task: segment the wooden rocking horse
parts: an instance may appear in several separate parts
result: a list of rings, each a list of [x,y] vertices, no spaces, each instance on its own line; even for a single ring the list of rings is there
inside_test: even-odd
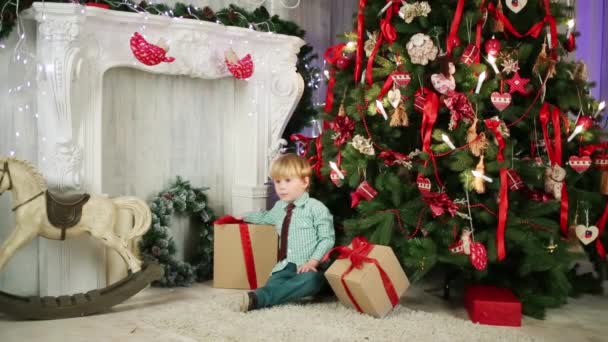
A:
[[[12,191],[13,210],[16,218],[16,226],[8,238],[0,248],[0,272],[17,250],[37,236],[42,236],[49,239],[62,240],[87,233],[115,251],[122,257],[128,266],[130,276],[106,288],[70,296],[50,297],[20,297],[0,291],[0,310],[18,317],[34,319],[45,319],[81,316],[103,311],[127,299],[163,275],[159,264],[144,265],[131,251],[128,247],[129,242],[145,234],[151,223],[151,211],[145,202],[135,197],[109,198],[105,196],[84,194],[66,196],[54,194],[49,190],[41,174],[28,162],[17,159],[0,157],[0,195],[7,191]],[[119,209],[129,209],[135,218],[133,228],[126,237],[119,237],[114,230]]]

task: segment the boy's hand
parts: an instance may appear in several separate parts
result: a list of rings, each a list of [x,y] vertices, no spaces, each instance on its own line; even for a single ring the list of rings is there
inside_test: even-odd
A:
[[[319,264],[319,261],[314,259],[310,259],[308,262],[302,265],[298,268],[297,273],[303,273],[312,271],[313,272],[317,272],[317,268]]]

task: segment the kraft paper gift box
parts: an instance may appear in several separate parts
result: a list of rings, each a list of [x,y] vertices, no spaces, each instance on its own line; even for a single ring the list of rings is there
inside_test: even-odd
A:
[[[333,249],[326,255],[325,260],[334,252],[338,252],[338,258],[325,273],[327,280],[340,301],[345,305],[361,312],[380,318],[385,316],[398,304],[399,300],[409,286],[409,281],[398,260],[391,248],[383,245],[375,245],[360,237],[356,237],[348,247],[340,246]]]
[[[218,288],[247,289],[254,289],[264,286],[270,276],[272,269],[277,261],[278,235],[274,226],[250,224],[239,221],[231,217],[223,217],[214,222],[214,254],[213,287]]]

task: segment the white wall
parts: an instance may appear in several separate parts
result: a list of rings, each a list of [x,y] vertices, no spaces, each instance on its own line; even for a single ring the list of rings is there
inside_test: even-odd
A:
[[[27,64],[17,66],[10,61],[16,56],[13,51],[17,41],[17,32],[16,31],[6,40],[1,42],[5,47],[0,46],[0,155],[7,156],[11,150],[23,157],[35,161],[37,157],[35,107],[31,100],[31,88],[27,89],[26,80],[33,81],[32,67],[35,71],[34,63],[30,60]],[[4,270],[0,272],[0,290],[17,294],[30,294],[38,292],[38,254],[39,240],[36,239],[19,251],[9,262]],[[14,227],[14,219],[11,209],[11,194],[6,194],[0,197],[0,243],[4,242]],[[9,87],[14,89],[20,85],[23,86],[19,92],[9,92]],[[31,41],[26,41],[24,48],[34,49]],[[28,35],[32,34],[33,26],[26,23]],[[36,83],[30,83],[32,88]],[[31,70],[27,74],[25,70]],[[27,104],[28,109],[24,109]]]
[[[209,186],[210,205],[219,215],[225,210],[222,204],[230,201],[230,184],[233,172],[224,168],[224,155],[232,152],[233,147],[223,144],[226,126],[235,120],[233,95],[235,84],[235,79],[207,80],[151,74],[127,68],[117,68],[107,72],[104,78],[103,99],[103,192],[113,196],[125,194],[148,198],[165,188],[179,175],[190,181],[193,186]],[[182,259],[185,252],[182,246],[188,243],[188,231],[189,219],[174,219],[172,228],[178,248],[178,256]]]

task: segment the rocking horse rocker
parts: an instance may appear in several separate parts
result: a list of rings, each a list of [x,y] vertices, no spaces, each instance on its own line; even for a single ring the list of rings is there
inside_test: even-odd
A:
[[[0,291],[0,310],[12,316],[28,319],[50,319],[83,316],[104,311],[124,301],[140,291],[153,281],[161,278],[162,270],[157,263],[144,264],[129,250],[128,243],[146,233],[151,223],[151,212],[146,203],[138,198],[128,197],[108,198],[104,196],[84,194],[80,195],[60,196],[50,192],[41,174],[28,162],[16,158],[0,158],[0,195],[8,190],[12,192],[13,209],[16,219],[16,226],[8,238],[0,248],[0,272],[17,250],[37,236],[42,236],[49,239],[62,240],[87,233],[116,251],[124,260],[128,266],[129,276],[105,288],[69,296],[49,297],[20,297]],[[119,209],[127,209],[132,212],[134,219],[133,229],[124,237],[117,236],[114,230]]]

